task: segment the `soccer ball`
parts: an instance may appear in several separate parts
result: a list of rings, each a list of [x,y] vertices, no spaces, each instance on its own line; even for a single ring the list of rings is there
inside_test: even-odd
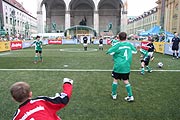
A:
[[[161,62],[159,62],[158,65],[159,68],[162,68],[163,67],[163,63]]]

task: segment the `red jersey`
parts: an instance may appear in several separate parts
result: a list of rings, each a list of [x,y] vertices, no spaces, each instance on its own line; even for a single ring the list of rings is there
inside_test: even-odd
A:
[[[41,96],[34,99],[30,99],[25,102],[19,106],[18,110],[16,111],[14,115],[13,120],[62,120],[57,116],[56,112],[58,111],[67,105],[67,103],[68,103],[72,93],[72,88],[73,88],[71,84],[67,83],[63,84],[63,91],[62,93],[58,93],[53,97],[51,97]]]

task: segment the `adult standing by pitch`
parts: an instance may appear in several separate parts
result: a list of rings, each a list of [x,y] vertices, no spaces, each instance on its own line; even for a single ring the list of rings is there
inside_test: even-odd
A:
[[[172,39],[172,48],[173,54],[173,58],[174,60],[176,56],[177,60],[179,57],[179,53],[178,49],[179,51],[179,46],[180,38],[178,37],[178,33],[175,32],[174,37]]]

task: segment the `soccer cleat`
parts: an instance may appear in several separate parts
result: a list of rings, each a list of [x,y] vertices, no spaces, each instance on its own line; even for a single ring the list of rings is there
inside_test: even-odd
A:
[[[150,68],[148,68],[148,72],[151,73],[152,71],[152,69]]]
[[[141,75],[144,75],[145,74],[144,71],[141,71]]]
[[[179,57],[180,56],[175,57],[178,59]]]
[[[153,71],[150,69],[147,71],[150,73]]]
[[[111,95],[113,100],[116,100],[117,98],[117,94],[113,95],[112,93]]]
[[[133,102],[134,101],[134,97],[132,96],[128,96],[124,98],[125,100],[129,102]]]
[[[151,60],[152,62],[154,59],[154,57],[152,57]]]
[[[43,62],[43,59],[41,59],[40,62]]]

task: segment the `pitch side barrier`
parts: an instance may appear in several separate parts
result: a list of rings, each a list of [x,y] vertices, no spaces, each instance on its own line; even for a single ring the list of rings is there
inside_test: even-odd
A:
[[[17,41],[0,41],[0,52],[3,52],[13,50],[17,50],[21,49],[28,48],[32,45],[30,44],[34,41],[24,41],[21,40]],[[162,42],[153,42],[156,50],[156,52],[169,55],[172,55],[173,51],[172,50],[172,43]],[[77,40],[72,39],[68,40],[67,39],[57,40],[51,40],[45,39],[47,40],[43,40],[43,45],[50,44],[79,44],[79,41]],[[136,46],[141,45],[143,47],[147,47],[148,41],[129,41]],[[109,45],[111,44],[111,40],[109,39],[104,39],[103,42],[103,44]],[[99,44],[99,40],[98,39],[94,39],[93,42],[93,44]],[[180,54],[179,55],[180,57]]]
[[[173,54],[172,47],[172,43],[164,42],[153,42],[154,46],[155,46],[156,52],[168,55],[172,55]],[[140,45],[145,48],[147,47],[148,41],[129,41],[132,43],[136,46],[139,44]]]
[[[0,52],[10,51],[11,50],[10,46],[10,42],[9,41],[5,42],[7,41],[0,41]]]
[[[18,40],[14,41],[0,41],[0,52],[4,52],[12,50],[17,50],[31,47],[31,43],[34,41],[27,41]],[[43,40],[43,45],[44,45],[48,44],[48,40]]]

